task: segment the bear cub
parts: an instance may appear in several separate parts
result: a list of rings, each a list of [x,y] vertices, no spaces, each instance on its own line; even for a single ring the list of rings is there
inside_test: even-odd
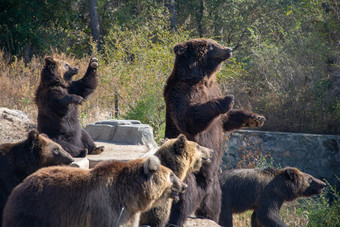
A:
[[[39,132],[47,134],[52,140],[58,143],[69,153],[74,157],[85,157],[87,153],[94,154],[102,153],[104,146],[97,147],[91,137],[81,126],[78,117],[78,107],[84,99],[87,99],[90,94],[94,92],[98,84],[98,75],[96,71],[98,66],[98,59],[92,57],[85,74],[81,79],[74,81],[71,78],[78,73],[78,68],[71,66],[66,62],[50,57],[46,57],[44,66],[41,73],[40,82],[35,94],[35,102],[38,108],[38,116],[37,120]]]
[[[28,135],[27,139],[14,143],[6,143],[0,145],[0,218],[8,197],[13,189],[28,176],[40,168],[55,165],[67,165],[73,162],[73,157],[69,154],[58,144],[49,139],[46,135],[40,134],[35,130],[32,130]]]
[[[219,224],[228,227],[232,227],[232,214],[245,212],[247,210],[254,210],[251,219],[251,223],[252,227],[261,226],[277,226],[284,227],[288,226],[279,218],[279,212],[284,202],[294,200],[300,197],[307,197],[321,193],[326,184],[310,175],[302,172],[295,168],[289,167],[282,169],[269,168],[263,169],[242,169],[228,170],[221,173],[219,177],[222,191],[222,205]]]
[[[3,221],[4,227],[47,226],[53,227],[66,226],[80,227],[85,226],[138,226],[140,213],[150,209],[152,205],[157,205],[170,198],[175,198],[188,187],[168,168],[161,165],[159,160],[155,155],[145,159],[138,159],[126,162],[112,161],[103,161],[91,169],[81,169],[70,167],[48,167],[39,170],[27,178],[12,191],[4,210],[4,217]]]

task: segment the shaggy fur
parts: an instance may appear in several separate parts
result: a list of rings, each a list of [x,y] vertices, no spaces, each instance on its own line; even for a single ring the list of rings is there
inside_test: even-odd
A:
[[[39,134],[38,132],[33,130],[28,134],[28,138],[22,141],[15,143],[6,143],[0,145],[0,225],[2,221],[2,212],[6,202],[12,190],[28,176],[40,168],[47,166],[55,165],[70,164],[73,160],[71,156],[58,144],[47,138],[46,135]]]
[[[95,58],[91,58],[87,71],[82,79],[76,81],[72,81],[72,76],[78,73],[78,69],[63,61],[49,57],[45,57],[45,65],[41,73],[40,83],[36,91],[35,99],[38,109],[38,116],[37,120],[39,132],[47,134],[52,140],[58,143],[69,153],[74,157],[84,156],[88,153],[102,153],[103,147],[97,148],[91,137],[81,126],[78,117],[78,105],[92,93],[96,89],[98,82],[96,70],[98,66],[98,60]]]
[[[48,226],[52,227],[67,226],[77,227],[92,226],[108,227],[111,226],[138,226],[140,213],[149,209],[153,204],[157,204],[185,190],[187,186],[175,176],[170,169],[161,165],[157,157],[152,156],[147,159],[139,159],[127,162],[109,161],[98,164],[94,169],[88,170],[69,167],[50,167],[41,169],[27,178],[18,186],[14,190],[10,196],[5,208],[3,221],[4,227]]]
[[[279,214],[280,209],[285,201],[292,201],[299,197],[306,197],[321,193],[326,184],[310,175],[302,172],[295,168],[289,167],[282,169],[266,168],[268,169],[241,169],[225,171],[219,176],[222,192],[222,206],[219,224],[223,226],[232,227],[232,214],[245,212],[247,210],[254,210],[252,217],[252,227],[259,226],[274,227],[286,227],[287,225],[280,219]]]
[[[190,141],[186,139],[185,135],[181,135],[177,138],[168,140],[157,150],[155,154],[160,160],[161,164],[171,169],[174,173],[180,180],[184,180],[185,177],[190,173],[194,172],[198,172],[203,164],[210,164],[210,158],[212,154],[213,150],[201,146],[195,142]],[[149,225],[153,227],[161,227],[165,226],[169,219],[171,207],[173,199],[168,199],[167,201],[156,207],[154,207],[149,211],[142,214],[141,217],[140,225]]]
[[[98,164],[94,169],[88,170],[69,167],[50,167],[41,169],[27,178],[17,187],[13,191],[9,198],[4,211],[4,227],[45,226],[55,227],[64,226],[82,227],[85,226],[138,226],[140,212],[142,212],[150,208],[153,204],[157,204],[185,190],[187,186],[168,168],[161,165],[157,157],[153,156],[147,159],[139,159],[127,162],[109,161]]]
[[[185,180],[189,187],[186,193],[184,193],[180,201],[173,205],[169,223],[178,226],[182,226],[189,215],[196,213],[196,215],[205,217],[217,221],[219,217],[221,193],[217,174],[220,167],[223,151],[222,145],[224,132],[244,127],[253,126],[262,126],[264,122],[265,118],[257,114],[242,110],[232,110],[234,97],[232,95],[222,96],[222,93],[217,83],[215,74],[219,71],[222,62],[230,57],[232,50],[219,44],[212,40],[202,39],[194,39],[183,43],[177,44],[174,48],[176,57],[172,73],[167,80],[164,90],[164,97],[166,105],[166,124],[165,137],[170,138],[175,138],[181,133],[185,135],[189,140],[194,141],[203,146],[214,150],[211,160],[211,164],[203,165],[200,171],[194,174],[188,174]]]

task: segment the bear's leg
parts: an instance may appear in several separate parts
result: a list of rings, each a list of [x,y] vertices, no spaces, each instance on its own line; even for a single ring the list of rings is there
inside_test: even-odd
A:
[[[257,220],[256,213],[255,209],[253,213],[252,212],[251,221],[251,227],[260,227],[260,225],[258,225]]]
[[[221,190],[219,181],[216,175],[214,178],[215,179],[210,182],[211,186],[211,187],[207,186],[206,188],[209,188],[209,191],[206,192],[206,195],[203,200],[196,212],[196,216],[198,217],[202,217],[210,219],[216,222],[218,222],[220,214],[221,208]]]
[[[171,211],[170,215],[170,219],[167,225],[168,226],[183,226],[187,218],[194,213],[195,210],[199,204],[199,198],[197,184],[195,178],[193,174],[189,174],[191,175],[188,175],[184,182],[189,186],[187,190],[182,194],[180,195],[180,199],[177,203],[173,202]]]
[[[93,140],[87,132],[83,129],[82,130],[81,140],[83,145],[83,146],[87,149],[89,154],[99,154],[103,152],[104,150],[104,146],[96,147],[96,146]]]
[[[261,204],[261,202],[259,202],[258,208],[256,210],[256,216],[257,224],[260,226],[273,227],[287,227],[287,226],[280,217],[279,214],[282,203],[281,203],[277,201],[269,201],[269,197],[268,199],[267,197],[268,201],[265,201],[265,204]]]
[[[222,200],[222,202],[220,216],[218,224],[225,227],[232,227],[233,225],[233,220],[232,211],[230,205],[230,203],[227,198],[224,200]]]

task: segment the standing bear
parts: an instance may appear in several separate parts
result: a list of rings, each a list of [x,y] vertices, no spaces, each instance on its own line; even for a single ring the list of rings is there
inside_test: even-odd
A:
[[[157,150],[155,154],[160,160],[161,164],[171,169],[174,173],[180,180],[184,180],[187,175],[193,172],[198,172],[203,164],[208,164],[211,162],[210,160],[213,150],[201,146],[195,142],[189,141],[184,135],[180,135],[178,138],[165,141],[163,145]],[[153,227],[165,227],[169,219],[171,208],[172,203],[173,199],[170,198],[158,206],[152,208],[148,212],[142,213],[141,218],[140,225],[149,225]],[[176,199],[175,202],[179,202]]]
[[[28,176],[40,168],[48,166],[65,164],[66,165],[70,164],[73,160],[72,156],[62,149],[62,147],[48,138],[44,135],[38,133],[38,132],[34,130],[29,133],[27,139],[21,141],[16,143],[6,143],[0,145],[0,225],[2,222],[2,212],[8,198],[12,190]]]
[[[210,164],[204,164],[198,173],[192,173],[187,176],[185,181],[189,186],[188,190],[182,196],[181,200],[177,203],[173,204],[169,224],[178,226],[182,226],[189,215],[194,213],[198,216],[209,218],[217,222],[219,217],[221,202],[221,191],[218,179],[218,171],[220,167],[223,151],[222,145],[224,132],[245,127],[259,127],[263,125],[265,118],[257,114],[242,110],[232,110],[234,96],[222,96],[222,92],[217,83],[215,74],[219,71],[222,62],[227,59],[232,55],[232,50],[219,44],[212,40],[206,39],[195,39],[182,43],[178,44],[173,48],[176,55],[174,66],[172,73],[167,80],[164,90],[164,97],[166,105],[166,122],[165,137],[170,138],[175,138],[182,133],[190,140],[196,142],[202,146],[207,147],[214,150]]]
[[[147,159],[138,159],[127,162],[111,161],[102,162],[90,170],[70,167],[50,167],[41,169],[27,178],[13,190],[5,207],[3,223],[4,227],[47,226],[51,227],[70,226],[74,227],[95,226],[101,227],[122,226],[138,226],[140,213],[149,209],[154,205],[160,204],[169,198],[175,198],[188,187],[169,169],[161,165],[158,157],[152,156]]]
[[[310,175],[302,172],[295,168],[289,167],[282,169],[269,168],[263,169],[242,169],[228,170],[221,173],[219,177],[222,191],[222,207],[220,217],[219,224],[226,227],[233,227],[232,214],[245,212],[247,210],[254,210],[251,219],[251,223],[252,227],[258,227],[262,226],[269,227],[288,227],[280,218],[279,212],[284,202],[294,200],[300,197],[306,197],[321,193],[326,184]]]
[[[98,76],[96,70],[98,66],[98,59],[92,57],[85,75],[80,80],[72,81],[72,77],[78,73],[78,69],[69,65],[68,63],[51,57],[46,57],[44,68],[42,69],[40,82],[35,95],[35,99],[38,109],[38,116],[37,120],[39,132],[47,134],[52,140],[58,143],[69,153],[74,157],[84,157],[87,153],[94,154],[101,153],[105,147],[97,147],[92,139],[86,131],[81,126],[78,117],[78,105],[92,93],[93,93],[98,84]]]

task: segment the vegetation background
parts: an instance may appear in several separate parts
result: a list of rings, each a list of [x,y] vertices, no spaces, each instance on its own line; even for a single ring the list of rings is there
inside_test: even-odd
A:
[[[34,92],[38,83],[44,56],[51,55],[65,60],[80,67],[79,79],[85,72],[90,56],[94,55],[100,60],[100,86],[85,104],[81,106],[80,116],[83,125],[106,118],[137,119],[153,126],[156,140],[163,138],[165,109],[162,93],[166,79],[171,73],[174,60],[173,45],[197,37],[211,38],[224,45],[234,48],[234,57],[225,62],[221,71],[218,75],[218,80],[224,93],[234,95],[236,99],[236,108],[244,108],[264,115],[268,119],[261,130],[326,134],[340,134],[340,2],[336,0],[168,0],[46,0],[0,0],[0,106],[22,110],[29,114],[32,119],[36,119],[36,107],[34,103]],[[309,214],[300,212],[305,224],[298,224],[292,226],[318,225],[310,215],[317,210],[319,217],[329,217],[331,224],[339,223],[339,209],[332,209],[333,204],[339,207],[339,203],[324,203],[334,211],[338,210],[333,216],[329,210],[311,209]]]

